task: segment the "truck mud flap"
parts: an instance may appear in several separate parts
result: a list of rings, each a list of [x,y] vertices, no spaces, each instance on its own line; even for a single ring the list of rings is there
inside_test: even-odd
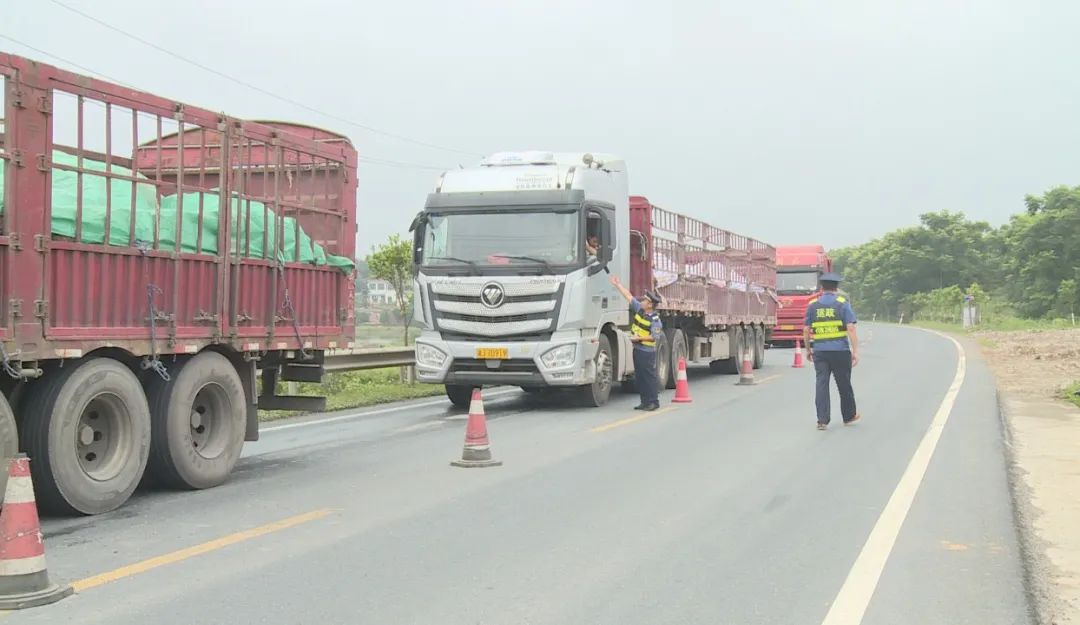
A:
[[[258,408],[264,410],[280,410],[314,412],[322,412],[326,410],[326,397],[304,396],[292,396],[262,395],[259,397]]]
[[[322,412],[326,410],[326,397],[312,396],[301,396],[279,395],[275,394],[277,383],[279,376],[279,371],[277,367],[262,369],[262,393],[258,398],[258,408],[262,410],[280,410],[314,412]]]
[[[312,383],[321,383],[326,369],[320,365],[294,364],[284,364],[281,366],[280,379],[284,381]]]

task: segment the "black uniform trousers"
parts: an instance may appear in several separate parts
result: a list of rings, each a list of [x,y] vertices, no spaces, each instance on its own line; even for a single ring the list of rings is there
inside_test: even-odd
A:
[[[841,413],[844,423],[849,421],[856,415],[856,402],[851,382],[852,364],[852,355],[850,351],[822,351],[814,350],[813,359],[816,375],[816,391],[815,400],[818,423],[828,424],[831,419],[830,392],[829,383],[831,374],[835,379],[841,400]]]
[[[633,358],[635,374],[635,383],[640,396],[642,405],[647,406],[659,403],[658,396],[659,391],[656,364],[657,366],[657,352],[636,348],[633,351]]]

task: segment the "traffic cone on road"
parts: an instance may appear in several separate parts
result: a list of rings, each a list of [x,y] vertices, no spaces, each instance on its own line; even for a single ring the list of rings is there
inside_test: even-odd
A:
[[[0,508],[0,610],[12,610],[51,604],[72,594],[72,587],[52,584],[49,579],[46,565],[43,540],[36,505],[28,459],[24,453],[9,460],[8,476],[2,508]]]
[[[743,359],[740,371],[740,378],[736,385],[755,385],[753,370],[753,365],[751,353],[750,349],[745,349],[743,355]]]
[[[692,402],[689,392],[685,359],[681,357],[678,362],[676,380],[675,395],[673,399],[673,403],[688,403]]]
[[[803,352],[801,342],[798,338],[795,345],[794,361],[792,367],[795,368],[804,368],[803,356]]]
[[[461,460],[453,460],[450,464],[457,467],[476,468],[502,465],[501,461],[493,461],[486,426],[486,418],[480,389],[474,389],[471,401],[466,431],[464,447]]]

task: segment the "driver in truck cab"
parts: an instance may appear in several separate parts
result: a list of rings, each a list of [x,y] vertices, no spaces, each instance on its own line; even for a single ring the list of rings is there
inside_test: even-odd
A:
[[[662,333],[662,324],[659,314],[655,312],[655,305],[660,303],[661,299],[655,292],[647,291],[642,299],[636,298],[622,285],[616,276],[612,276],[610,281],[629,303],[634,314],[631,327],[631,340],[634,344],[633,356],[635,381],[641,400],[636,410],[653,411],[659,409],[656,344]]]
[[[595,235],[589,235],[586,239],[585,246],[585,250],[588,256],[594,257],[598,255],[599,245],[599,238]]]

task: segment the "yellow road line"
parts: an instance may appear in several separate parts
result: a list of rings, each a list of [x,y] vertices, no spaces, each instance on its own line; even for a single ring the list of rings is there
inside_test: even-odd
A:
[[[197,545],[145,560],[77,581],[72,584],[77,593],[111,582],[149,571],[153,569],[172,564],[235,544],[322,518],[334,513],[334,509],[324,508],[283,519],[278,521],[231,534]]]
[[[649,412],[643,412],[642,414],[607,423],[590,429],[590,431],[598,433],[603,432],[640,421],[655,416],[675,410],[676,406],[669,406],[669,407]]]
[[[783,376],[780,374],[776,374],[769,376],[757,381],[758,384],[763,384],[776,379],[777,379]]]

